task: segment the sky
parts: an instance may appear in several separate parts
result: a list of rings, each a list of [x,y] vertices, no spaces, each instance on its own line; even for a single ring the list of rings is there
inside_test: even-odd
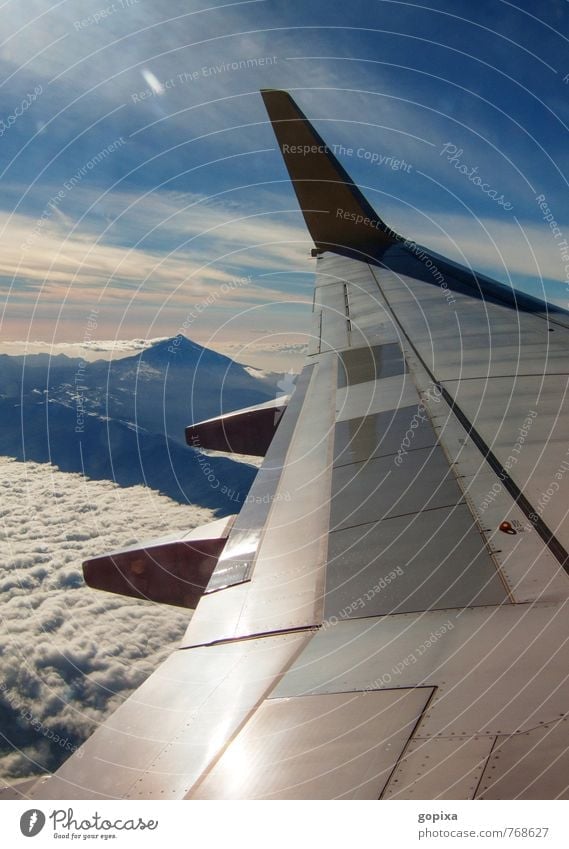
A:
[[[403,235],[521,289],[567,306],[569,275],[560,245],[569,235],[566,132],[569,121],[569,2],[515,3],[504,0],[398,2],[394,0],[247,0],[231,3],[197,0],[58,0],[4,1],[0,50],[0,286],[2,290],[2,342],[84,343],[175,336],[181,329],[194,340],[245,362],[275,370],[300,365],[310,326],[314,262],[310,257],[311,244],[258,91],[264,87],[288,89],[328,144],[346,148],[339,158],[384,221]]]

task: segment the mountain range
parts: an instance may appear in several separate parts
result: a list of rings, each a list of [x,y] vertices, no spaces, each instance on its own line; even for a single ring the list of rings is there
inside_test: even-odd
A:
[[[36,354],[25,356],[0,355],[0,415],[2,419],[1,455],[53,464],[63,471],[80,472],[90,478],[112,480],[123,486],[144,484],[182,502],[213,508],[219,516],[237,511],[253,480],[257,467],[226,457],[204,455],[185,444],[184,429],[189,423],[275,398],[280,376],[249,368],[179,335],[170,339],[160,340],[133,356],[91,362],[62,355]]]

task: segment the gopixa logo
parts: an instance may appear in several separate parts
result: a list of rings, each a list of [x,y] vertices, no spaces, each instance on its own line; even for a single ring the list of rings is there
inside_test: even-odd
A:
[[[44,827],[46,820],[44,813],[38,809],[32,809],[23,813],[20,819],[20,827],[21,831],[24,836],[32,837],[38,835]]]

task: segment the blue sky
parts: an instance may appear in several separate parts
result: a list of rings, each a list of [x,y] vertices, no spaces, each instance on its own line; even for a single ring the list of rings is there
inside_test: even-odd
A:
[[[103,340],[175,335],[183,326],[190,337],[258,365],[293,362],[309,331],[313,265],[308,255],[311,246],[258,92],[262,86],[288,89],[328,143],[354,149],[340,159],[382,217],[404,235],[522,288],[567,304],[567,273],[558,243],[569,236],[567,205],[567,127],[569,123],[569,5],[566,0],[541,4],[487,0],[477,4],[436,0],[414,3],[374,0],[343,2],[258,0],[236,3],[134,0],[61,0],[53,5],[43,0],[9,1],[3,5],[4,38],[0,47],[0,110],[2,147],[0,284],[3,292],[2,340],[79,341],[94,334]],[[562,235],[555,238],[536,199],[542,195]],[[459,169],[460,164],[484,180],[486,192]],[[387,157],[404,160],[404,167],[392,168]]]

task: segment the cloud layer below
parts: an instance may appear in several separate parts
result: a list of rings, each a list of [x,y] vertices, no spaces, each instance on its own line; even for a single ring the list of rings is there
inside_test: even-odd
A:
[[[135,544],[211,521],[212,513],[205,509],[180,505],[144,487],[121,488],[107,481],[85,481],[80,475],[65,473],[49,466],[0,458],[2,538],[0,553],[0,776],[14,778],[56,769],[113,710],[174,650],[187,624],[189,613],[91,590],[83,584],[81,560],[95,554]]]

